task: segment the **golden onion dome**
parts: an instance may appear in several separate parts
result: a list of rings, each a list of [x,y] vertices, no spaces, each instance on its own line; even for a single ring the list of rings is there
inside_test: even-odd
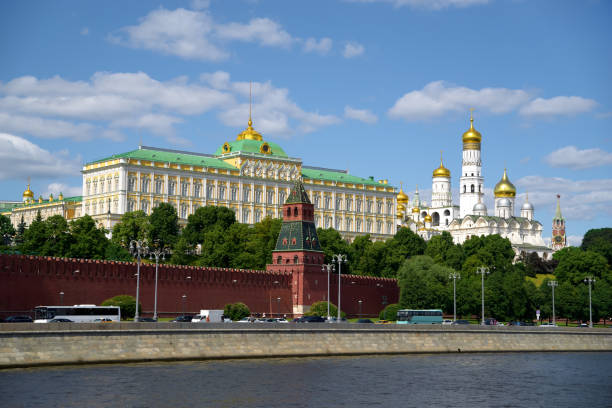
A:
[[[23,197],[24,199],[29,198],[34,198],[34,194],[30,189],[30,185],[28,182],[27,188],[23,193]]]
[[[251,117],[249,117],[248,125],[246,129],[240,133],[238,135],[236,140],[251,140],[262,141],[263,139],[260,133],[255,130],[252,125],[253,123]]]
[[[472,147],[473,148],[478,148],[477,144],[481,144],[482,137],[480,133],[474,128],[473,123],[473,118],[471,113],[470,118],[470,129],[463,134],[462,139],[464,145],[464,149]]]
[[[433,176],[434,178],[441,177],[445,177],[450,178],[451,176],[450,170],[449,170],[443,166],[442,153],[441,155],[441,159],[440,166],[436,169],[433,172]]]
[[[397,195],[397,202],[401,204],[405,204],[409,202],[409,197],[403,192],[403,188],[400,188],[400,192]]]
[[[417,207],[413,207],[412,209],[412,213],[419,213],[420,211],[421,210]]]
[[[494,192],[495,197],[516,197],[516,189],[514,185],[510,182],[508,178],[506,169],[504,169],[504,173],[501,180],[495,185]]]
[[[430,222],[430,223],[432,222],[432,218],[431,215],[427,214],[424,218],[425,223],[426,222]]]

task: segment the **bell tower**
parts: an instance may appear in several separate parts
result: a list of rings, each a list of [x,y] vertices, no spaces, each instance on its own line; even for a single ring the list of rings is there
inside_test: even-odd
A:
[[[293,313],[299,315],[306,313],[311,304],[317,301],[326,300],[327,289],[326,284],[327,274],[321,270],[324,262],[324,255],[319,242],[314,221],[314,206],[311,202],[304,188],[303,181],[297,179],[282,209],[283,221],[276,245],[272,253],[272,264],[267,265],[267,271],[292,273],[292,293]]]
[[[557,194],[557,203],[556,212],[552,224],[552,247],[553,251],[556,251],[566,247],[566,240],[565,221],[561,214],[560,203],[560,196],[561,195]]]

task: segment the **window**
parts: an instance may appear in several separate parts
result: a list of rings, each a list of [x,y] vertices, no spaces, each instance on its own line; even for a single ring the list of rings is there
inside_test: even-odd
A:
[[[366,232],[371,232],[372,228],[372,222],[368,220],[366,223]]]
[[[201,189],[201,184],[197,183],[195,184],[194,185],[194,197],[198,198],[200,197]]]
[[[128,200],[127,207],[127,211],[130,212],[134,211],[135,209],[135,201],[133,200]],[[96,204],[94,204],[94,208],[93,211],[95,215],[97,209],[96,208]]]
[[[149,180],[148,178],[144,178],[142,179],[141,180],[141,191],[147,193],[149,189]]]
[[[326,229],[330,227],[330,217],[326,216],[325,219],[325,227]]]
[[[382,232],[382,225],[383,225],[382,221],[377,221],[377,233],[381,234]]]
[[[336,217],[335,224],[335,228],[336,230],[340,230],[341,228],[341,219],[337,218]]]
[[[211,184],[207,184],[206,190],[207,192],[207,199],[213,199],[214,197],[214,186],[211,182]]]
[[[298,257],[296,254],[293,259],[293,263],[296,264],[298,264]]]
[[[86,195],[89,195],[90,193],[91,182],[88,180],[86,183]]]
[[[219,187],[219,191],[218,198],[222,200],[225,200],[226,192],[226,186],[224,185],[220,185]]]
[[[298,211],[297,207],[294,207],[294,217],[297,217],[298,215]]]
[[[170,182],[169,180],[168,193],[169,195],[173,195],[175,194],[176,182],[172,180]]]
[[[391,202],[387,202],[387,208],[386,213],[388,214],[392,214],[392,204]]]
[[[356,232],[361,232],[361,227],[362,221],[361,219],[357,219],[356,222]]]
[[[128,180],[128,191],[135,191],[136,181],[137,180],[133,177],[129,177]],[[96,188],[94,182],[94,189]],[[95,194],[95,191],[94,192]]]
[[[262,191],[258,189],[256,189],[255,192],[255,202],[257,203],[261,203],[262,199],[261,201],[262,195]]]
[[[180,209],[180,218],[187,218],[187,214],[188,208],[186,204],[181,204]]]
[[[473,185],[471,185],[471,191],[472,193],[475,192],[475,186]]]
[[[283,204],[286,200],[286,192],[283,190],[281,190],[279,194],[280,196],[279,195],[280,200],[280,204]]]
[[[250,188],[248,187],[244,187],[243,190],[243,202],[249,202],[250,198]]]
[[[377,201],[377,213],[380,214],[382,213],[383,204],[382,201]]]
[[[273,204],[274,192],[272,191],[267,191],[267,204]]]
[[[319,207],[319,196],[317,195],[315,195],[314,200],[314,207],[317,208]]]
[[[356,202],[356,210],[357,212],[361,212],[362,201],[361,198],[358,198]]]
[[[277,259],[277,264],[281,264],[282,262],[282,256],[278,256]]]
[[[352,218],[351,220],[350,218],[346,220],[346,229],[349,231],[353,230],[352,229]]]
[[[331,200],[329,196],[325,196],[324,199],[324,203],[325,209],[329,209],[330,207],[330,202]]]
[[[463,192],[466,193],[466,185],[463,185]]]
[[[141,210],[146,214],[148,214],[149,210],[149,202],[146,200],[142,200],[141,203]]]
[[[163,184],[163,180],[159,179],[156,179],[155,184],[155,193],[158,194],[162,194]]]
[[[391,222],[387,222],[387,228],[386,226],[387,234],[391,234],[393,233],[392,230],[392,226]]]
[[[477,191],[481,192],[482,186],[483,185],[479,185],[479,190]]]
[[[366,210],[368,213],[372,212],[372,200],[367,200],[366,203]]]
[[[261,211],[259,210],[258,209],[255,213],[255,221],[256,223],[261,221],[262,215]]]
[[[352,206],[352,200],[349,198],[347,198],[346,201],[346,205],[345,207],[346,211],[350,211]]]
[[[335,209],[337,210],[341,210],[341,200],[342,202],[341,198],[337,197],[339,198],[336,198],[335,205]]]
[[[231,199],[232,201],[236,201],[237,199],[237,191],[238,191],[236,187],[232,186],[231,189]]]
[[[444,211],[444,216],[448,216],[446,217],[450,216],[450,212],[448,209]]]
[[[243,212],[243,223],[249,223],[249,221],[250,211],[248,209],[244,209]]]
[[[97,180],[94,180],[93,185],[93,193],[96,194],[98,193],[98,184]]]

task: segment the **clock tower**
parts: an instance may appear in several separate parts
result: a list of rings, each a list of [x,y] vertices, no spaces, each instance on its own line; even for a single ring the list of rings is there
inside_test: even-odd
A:
[[[566,247],[566,238],[565,221],[561,214],[560,203],[560,196],[561,195],[557,194],[557,204],[555,216],[554,215],[552,226],[552,247],[553,251],[556,251]]]

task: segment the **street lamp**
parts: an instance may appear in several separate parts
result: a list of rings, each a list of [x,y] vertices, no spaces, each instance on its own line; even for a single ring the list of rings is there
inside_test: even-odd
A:
[[[335,264],[323,264],[322,266],[322,270],[323,272],[327,270],[327,319],[329,322],[330,318],[330,273],[331,271],[335,271]]]
[[[182,295],[183,306],[182,311],[182,315],[185,315],[185,306],[187,298],[187,295],[185,294]]]
[[[481,324],[483,325],[485,324],[484,309],[484,277],[485,275],[490,273],[489,268],[483,266],[477,269],[476,273],[481,274],[482,280],[482,307]]]
[[[277,302],[277,312],[280,318],[280,303],[281,297],[278,297],[276,298]]]
[[[456,280],[461,278],[459,273],[455,273],[454,272],[449,274],[449,279],[453,279],[453,303],[454,301],[453,309],[454,313],[453,316],[453,321],[456,321]]]
[[[156,248],[150,252],[150,259],[153,259],[154,256],[156,261],[155,274],[155,284],[154,307],[154,312],[153,319],[157,320],[158,316],[157,315],[157,305],[158,283],[158,272],[159,260],[160,256],[164,262],[165,258],[165,255],[170,253],[170,250],[167,248]]]
[[[591,328],[593,327],[592,314],[591,292],[591,284],[595,282],[596,281],[593,277],[588,277],[584,279],[584,283],[588,283],[589,287],[589,327]]]
[[[59,292],[60,300],[60,306],[63,306],[63,302],[64,292],[62,291]]]
[[[555,298],[554,291],[556,286],[558,286],[558,282],[554,280],[550,280],[552,281],[548,281],[547,285],[552,288],[552,308],[553,326],[556,326],[555,309]]]
[[[339,271],[338,276],[338,292],[337,319],[337,323],[341,323],[341,265],[343,262],[346,263],[347,259],[346,255],[341,254],[337,254],[332,256],[332,262],[338,262],[338,267]]]
[[[141,257],[148,255],[149,249],[146,244],[146,240],[130,240],[129,251],[132,255],[137,257],[137,273],[136,304],[136,308],[135,313],[134,322],[138,322],[139,318],[139,285],[140,271]]]
[[[361,318],[362,312],[362,306],[363,300],[358,300],[359,308],[359,315]]]

